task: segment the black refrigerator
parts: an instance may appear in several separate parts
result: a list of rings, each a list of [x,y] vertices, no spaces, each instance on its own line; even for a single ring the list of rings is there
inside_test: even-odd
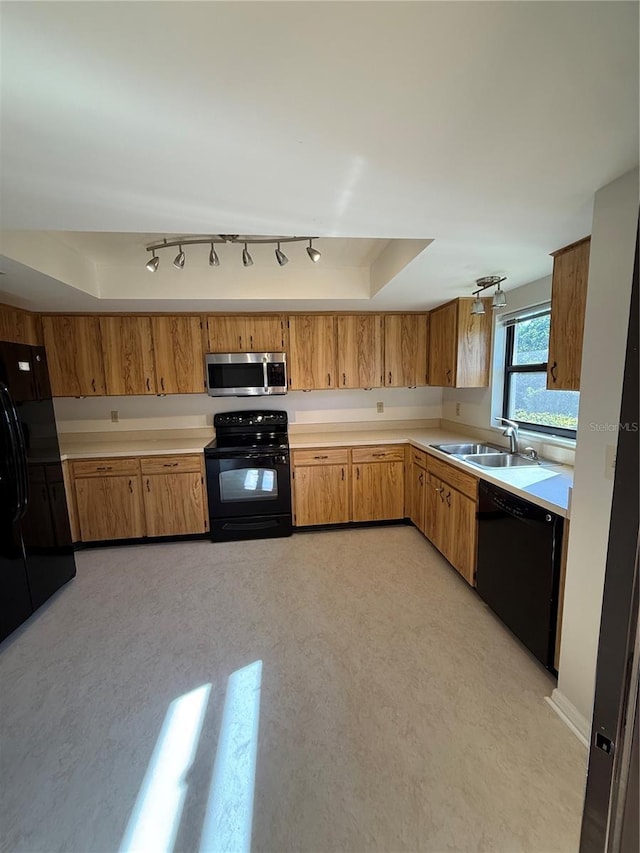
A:
[[[56,426],[44,348],[12,343],[0,342],[0,641],[7,637],[76,573]]]

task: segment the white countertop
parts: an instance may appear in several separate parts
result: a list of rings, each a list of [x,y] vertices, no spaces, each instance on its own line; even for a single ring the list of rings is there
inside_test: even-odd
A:
[[[348,430],[338,431],[326,429],[315,433],[296,433],[295,428],[289,434],[291,449],[326,447],[362,446],[377,444],[410,444],[469,473],[562,516],[568,516],[569,491],[573,484],[573,469],[569,466],[553,463],[537,466],[499,470],[482,468],[437,450],[431,445],[478,440],[438,428],[373,430]],[[93,439],[89,436],[60,436],[62,460],[200,453],[214,435],[193,430],[194,436],[153,438],[151,433],[144,433],[138,439],[130,436],[125,438],[97,436]]]

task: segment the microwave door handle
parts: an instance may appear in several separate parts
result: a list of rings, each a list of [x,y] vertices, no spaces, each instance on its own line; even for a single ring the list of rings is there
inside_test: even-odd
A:
[[[268,379],[267,358],[263,356],[263,382],[264,392],[267,393],[269,389],[268,384]]]

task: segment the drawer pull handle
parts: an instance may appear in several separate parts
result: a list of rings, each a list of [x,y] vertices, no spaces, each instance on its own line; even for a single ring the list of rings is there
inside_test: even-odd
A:
[[[329,455],[317,455],[312,458],[319,460],[326,459],[330,458],[327,456]]]
[[[387,455],[386,452],[379,452],[377,453],[372,453],[372,456],[375,457],[384,457]]]
[[[163,463],[163,467],[177,467],[179,463],[177,462],[174,462],[170,463]]]
[[[112,470],[112,466],[99,466],[95,469],[98,471],[108,471]]]

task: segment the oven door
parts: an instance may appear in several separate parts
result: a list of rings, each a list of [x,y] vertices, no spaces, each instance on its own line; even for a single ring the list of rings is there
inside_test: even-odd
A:
[[[231,455],[222,454],[213,456],[207,456],[206,463],[209,510],[211,518],[237,518],[245,516],[280,515],[291,513],[291,498],[289,453],[276,454],[255,452],[241,453],[236,452]]]

